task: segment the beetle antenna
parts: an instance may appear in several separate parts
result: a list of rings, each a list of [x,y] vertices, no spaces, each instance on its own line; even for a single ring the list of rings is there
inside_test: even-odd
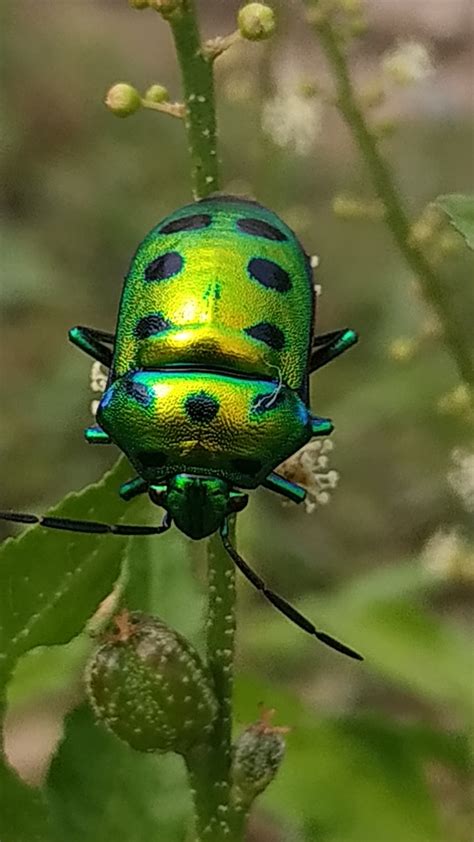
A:
[[[161,534],[170,528],[172,521],[166,513],[160,526],[155,527],[151,526],[124,524],[109,524],[93,521],[88,521],[54,517],[44,517],[28,514],[13,512],[0,512],[0,520],[11,522],[31,525],[38,524],[42,527],[87,534],[109,534],[125,536],[141,536]]]
[[[324,644],[354,659],[362,661],[363,656],[324,632],[317,630],[313,624],[283,598],[268,588],[263,580],[244,560],[230,542],[227,533],[227,523],[221,529],[220,534],[225,549],[238,568],[257,590],[261,592],[268,601],[291,621]]]

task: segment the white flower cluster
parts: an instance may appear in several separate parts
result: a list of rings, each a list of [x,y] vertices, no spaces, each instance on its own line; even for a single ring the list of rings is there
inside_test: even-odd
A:
[[[452,452],[451,458],[454,466],[447,476],[448,481],[451,487],[460,498],[467,512],[474,512],[474,451],[470,451],[458,448]]]
[[[289,149],[298,155],[306,155],[311,151],[316,137],[320,134],[322,122],[322,102],[314,97],[306,97],[293,89],[276,95],[264,104],[262,112],[262,129],[278,146]]]
[[[382,62],[383,70],[386,76],[394,83],[404,86],[421,81],[431,76],[435,71],[434,66],[429,51],[423,44],[413,41],[401,42],[394,48],[385,53]]]
[[[91,368],[90,375],[90,388],[95,393],[103,393],[106,387],[107,381],[107,372],[103,365],[99,361],[94,361]],[[94,399],[91,403],[91,412],[94,418],[95,418],[100,399]]]
[[[334,448],[332,441],[318,439],[311,441],[295,454],[280,465],[277,470],[287,479],[303,487],[307,492],[305,503],[306,511],[311,514],[318,505],[325,505],[330,501],[331,493],[338,485],[339,475],[337,471],[329,468],[329,454]]]
[[[437,578],[449,581],[474,581],[474,553],[457,527],[452,527],[448,529],[439,528],[427,541],[422,551],[421,558],[422,565]]]

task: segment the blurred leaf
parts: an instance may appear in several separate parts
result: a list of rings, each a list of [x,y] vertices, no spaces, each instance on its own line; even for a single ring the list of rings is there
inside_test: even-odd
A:
[[[33,704],[42,698],[56,696],[62,694],[78,681],[88,657],[95,644],[92,638],[87,632],[79,635],[69,643],[61,646],[51,646],[39,647],[28,652],[18,660],[8,686],[7,697],[9,706],[16,707]]]
[[[99,536],[44,529],[35,525],[15,539],[7,539],[0,550],[0,614],[2,618],[0,649],[5,666],[10,665],[23,653],[36,646],[66,643],[81,631],[102,600],[111,590],[119,574],[127,540],[118,536]],[[58,506],[48,512],[54,516],[115,522],[123,516],[125,507],[117,494],[119,484],[129,474],[122,460],[99,482],[78,493],[69,494]]]
[[[466,637],[450,626],[449,622],[430,613],[420,604],[420,598],[439,584],[418,562],[372,571],[325,599],[310,597],[297,601],[297,607],[320,627],[364,653],[365,662],[355,668],[382,674],[387,679],[424,697],[443,704],[449,703],[467,718],[472,717],[472,677],[474,669],[474,655]],[[321,654],[316,649],[317,644],[268,611],[261,615],[253,622],[242,626],[246,648],[262,657],[270,658],[275,651],[293,656],[297,651],[313,652],[315,660]]]
[[[437,197],[436,202],[450,217],[451,223],[464,238],[469,247],[474,251],[474,196],[469,196],[461,194],[450,194]]]
[[[0,839],[4,842],[52,842],[52,834],[44,798],[39,792],[23,783],[9,767],[0,763]]]
[[[202,632],[202,619],[204,611],[204,593],[195,574],[192,554],[196,547],[175,528],[162,536],[130,538],[126,551],[127,572],[122,600],[132,610],[142,610],[160,617],[189,638],[197,641]],[[93,647],[94,643],[88,634],[80,634],[68,644],[57,646],[41,646],[29,651],[19,658],[8,687],[8,701],[10,705],[30,704],[36,699],[61,693],[77,681]],[[133,508],[133,516],[126,515],[133,522],[157,522],[156,509],[151,507],[147,499],[129,505]]]
[[[438,814],[424,779],[423,768],[424,757],[417,752],[411,728],[379,721],[348,719],[317,719],[311,712],[299,705],[291,695],[263,682],[245,677],[236,682],[236,712],[241,721],[250,722],[256,718],[258,701],[277,710],[276,724],[290,725],[287,755],[275,782],[269,788],[261,802],[278,816],[291,818],[305,830],[308,841],[316,839],[320,842],[436,842],[443,840]]]
[[[152,839],[167,842],[183,842],[191,813],[191,807],[182,760],[175,756],[160,756],[135,752],[93,721],[92,712],[85,706],[72,713],[67,721],[65,737],[51,766],[46,791],[52,814],[59,830],[58,839],[72,842],[148,842]]]
[[[126,541],[118,537],[77,534],[44,529],[35,525],[15,539],[6,539],[0,550],[0,614],[2,621],[0,644],[1,667],[0,700],[3,709],[6,681],[19,656],[35,646],[67,642],[80,632],[103,598],[110,592],[119,573]],[[119,463],[101,481],[79,493],[70,495],[50,512],[56,516],[117,521],[123,514],[124,506],[116,494],[119,483],[124,479],[126,469],[123,463]],[[22,784],[6,763],[0,760],[0,789],[15,814],[11,828],[5,817],[9,835],[16,831],[17,836],[1,836],[6,841],[46,839],[46,820],[39,795]]]

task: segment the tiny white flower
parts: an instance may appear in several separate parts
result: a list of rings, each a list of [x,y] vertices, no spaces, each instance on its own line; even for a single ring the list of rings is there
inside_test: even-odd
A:
[[[104,392],[107,382],[107,374],[106,370],[102,364],[98,361],[94,361],[91,368],[90,377],[90,387],[93,392]]]
[[[448,481],[451,487],[460,498],[467,512],[474,512],[474,451],[470,451],[457,448],[452,453],[452,461],[454,466],[447,476]]]
[[[421,553],[421,561],[424,567],[436,577],[450,581],[474,581],[474,554],[457,527],[447,529],[440,528],[428,539]]]
[[[316,138],[320,133],[322,122],[322,102],[315,98],[308,98],[295,91],[289,91],[278,94],[264,104],[262,112],[262,128],[265,133],[272,138],[275,144],[281,147],[289,149],[298,155],[307,155],[311,150]]]
[[[386,52],[382,60],[382,64],[384,72],[394,83],[401,85],[408,85],[412,83],[424,80],[434,74],[435,70],[434,65],[428,50],[423,44],[413,41],[408,41],[404,42],[399,42],[397,46]]]
[[[330,501],[331,493],[337,486],[339,479],[339,474],[335,469],[328,470],[329,460],[328,455],[333,449],[333,443],[327,440],[323,441],[317,439],[310,442],[278,467],[278,473],[282,474],[285,478],[303,487],[307,493],[305,503],[306,513],[312,513],[318,505],[325,505]]]

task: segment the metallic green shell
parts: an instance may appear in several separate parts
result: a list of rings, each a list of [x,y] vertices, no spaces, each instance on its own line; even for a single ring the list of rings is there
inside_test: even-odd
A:
[[[294,234],[277,215],[258,204],[233,197],[218,196],[188,205],[171,214],[150,232],[138,248],[125,281],[118,319],[112,380],[136,369],[151,369],[178,364],[198,365],[202,370],[213,367],[272,378],[307,397],[308,357],[312,332],[314,297],[309,260]]]
[[[177,474],[185,473],[220,477],[239,487],[254,488],[279,464],[308,441],[312,434],[311,418],[308,409],[296,392],[270,381],[205,372],[186,372],[167,370],[130,373],[118,379],[107,389],[100,403],[97,415],[98,422],[127,456],[138,472],[152,486]]]

